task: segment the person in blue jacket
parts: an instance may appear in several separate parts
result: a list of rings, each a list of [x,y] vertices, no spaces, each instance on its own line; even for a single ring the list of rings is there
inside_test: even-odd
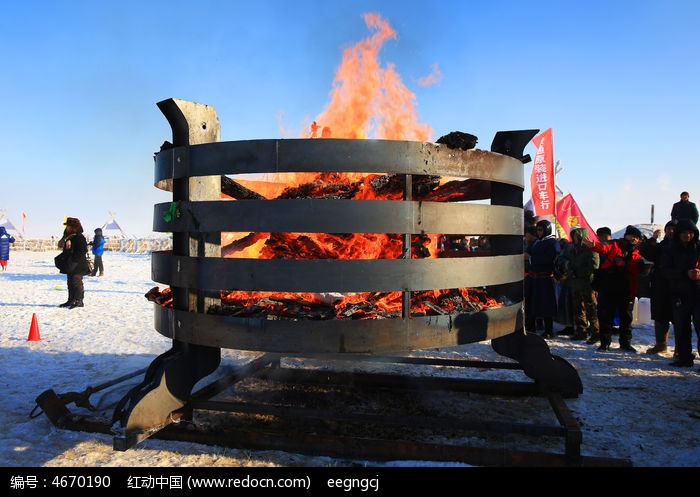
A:
[[[10,244],[15,242],[15,238],[7,232],[5,226],[0,226],[0,266],[2,266],[2,270],[6,271],[7,267],[7,263],[9,259],[10,249]]]
[[[91,246],[91,250],[94,257],[94,268],[90,276],[104,276],[104,270],[102,256],[104,252],[104,248],[105,240],[101,228],[96,228],[94,231],[94,239],[88,244]]]

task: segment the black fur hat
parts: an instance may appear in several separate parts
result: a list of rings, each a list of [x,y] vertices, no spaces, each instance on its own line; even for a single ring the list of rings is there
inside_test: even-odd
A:
[[[624,236],[631,235],[639,239],[643,239],[643,237],[641,231],[636,227],[632,225],[628,225],[625,231]]]
[[[688,219],[681,219],[677,222],[675,233],[675,237],[678,238],[680,234],[686,231],[689,231],[694,233],[697,240],[698,234],[698,229],[696,225],[692,220]]]

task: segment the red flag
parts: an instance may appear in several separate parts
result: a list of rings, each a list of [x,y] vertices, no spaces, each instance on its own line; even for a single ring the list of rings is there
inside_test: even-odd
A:
[[[552,132],[552,127],[532,139],[532,141],[537,148],[530,179],[531,193],[533,202],[534,212],[536,216],[547,216],[555,214],[556,195],[555,190],[555,179],[553,153]]]
[[[561,227],[563,232],[569,241],[571,241],[570,232],[573,227],[579,227],[588,229],[588,236],[591,240],[598,241],[597,233],[591,227],[586,220],[578,205],[571,194],[569,193],[560,200],[556,205],[556,213],[555,217],[557,222]]]

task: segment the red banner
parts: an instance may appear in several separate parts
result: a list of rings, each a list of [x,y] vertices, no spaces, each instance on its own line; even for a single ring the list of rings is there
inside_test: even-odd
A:
[[[556,195],[555,190],[555,179],[553,153],[552,132],[552,128],[550,128],[532,139],[533,144],[538,148],[534,159],[530,182],[534,212],[536,216],[549,216],[555,214]]]
[[[556,205],[556,213],[555,218],[562,231],[564,236],[571,241],[570,232],[573,227],[579,227],[588,229],[588,236],[591,240],[598,241],[596,233],[591,227],[586,220],[578,205],[571,194],[566,194]]]

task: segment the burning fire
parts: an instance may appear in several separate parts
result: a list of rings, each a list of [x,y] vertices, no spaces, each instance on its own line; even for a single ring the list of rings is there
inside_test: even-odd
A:
[[[415,96],[403,83],[392,63],[382,67],[378,56],[385,42],[396,38],[396,32],[379,14],[369,13],[363,17],[373,34],[344,51],[342,62],[335,76],[328,105],[302,133],[302,138],[337,138],[360,139],[366,138],[429,141],[432,133],[431,125],[419,123],[415,105]],[[222,256],[227,257],[270,259],[275,258],[298,259],[397,259],[403,255],[403,235],[366,233],[335,234],[331,233],[222,233]],[[312,294],[302,293],[222,291],[222,312],[239,316],[267,316],[314,319],[372,319],[402,316],[402,293]],[[265,199],[290,198],[335,198],[365,200],[402,200],[404,192],[404,176],[327,173],[268,174],[260,180],[237,178],[236,182]],[[411,293],[411,315],[476,311],[499,304],[479,289],[447,289]],[[445,178],[414,177],[414,182],[422,181],[427,185],[417,195],[414,188],[414,200],[459,200],[461,195],[450,190]],[[413,235],[411,241],[411,258],[437,257],[440,234]],[[155,293],[148,298],[164,305],[173,305],[169,294],[159,295]],[[446,187],[439,195],[435,193],[439,185]],[[222,198],[234,200],[223,192]],[[433,74],[440,72],[434,65]]]
[[[358,139],[367,138],[428,141],[433,131],[429,125],[419,123],[414,103],[415,95],[404,85],[392,63],[382,68],[378,54],[387,40],[396,39],[396,32],[379,14],[371,13],[364,16],[367,26],[376,32],[372,35],[344,51],[342,62],[336,74],[330,95],[331,99],[325,110],[318,115],[310,128],[310,132],[302,137],[318,137],[319,126],[329,137]]]

